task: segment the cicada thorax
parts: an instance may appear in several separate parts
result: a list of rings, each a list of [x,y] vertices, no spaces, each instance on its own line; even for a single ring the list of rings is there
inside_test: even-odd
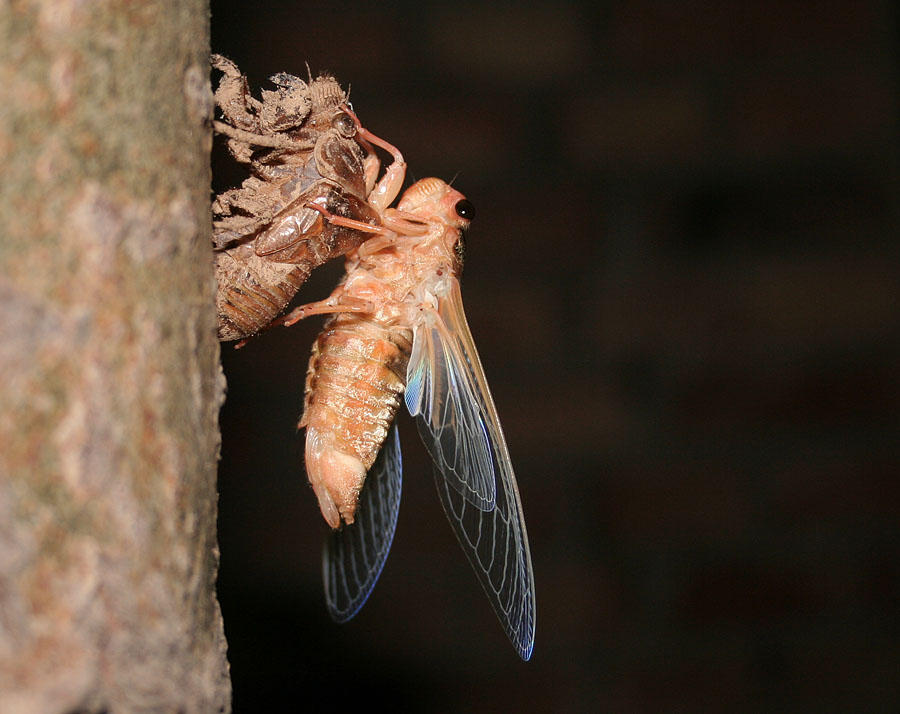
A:
[[[366,155],[355,139],[357,125],[340,107],[347,97],[335,79],[325,75],[308,83],[284,73],[271,78],[278,89],[262,92],[262,101],[253,98],[235,64],[218,57],[216,66],[226,73],[215,96],[226,123],[219,130],[228,134],[228,148],[237,160],[249,164],[253,175],[238,188],[222,192],[213,203],[214,247],[216,251],[218,334],[220,340],[246,339],[271,323],[284,309],[315,268],[354,249],[369,236],[365,232],[332,224],[307,205],[315,202],[331,213],[367,223],[380,223],[379,214],[368,204],[365,168]]]
[[[382,324],[368,316],[352,313],[340,313],[329,319],[314,346],[307,374],[304,414],[297,428],[306,426],[306,469],[324,517],[332,527],[339,527],[341,520],[352,524],[359,494],[367,472],[372,465],[387,435],[402,400],[406,382],[406,371],[411,349],[412,331],[407,328]]]

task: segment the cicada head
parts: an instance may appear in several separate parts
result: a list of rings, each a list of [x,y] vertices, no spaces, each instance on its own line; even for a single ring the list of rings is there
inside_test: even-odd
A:
[[[405,192],[398,205],[399,210],[413,214],[427,222],[439,222],[451,230],[443,231],[447,244],[447,248],[453,251],[454,272],[457,276],[462,272],[465,242],[464,233],[470,224],[475,212],[473,204],[461,193],[442,180],[435,178],[426,178],[415,183]]]
[[[458,230],[465,230],[469,225],[474,215],[474,206],[464,195],[439,178],[426,178],[415,183],[406,190],[398,205],[399,210],[415,214],[424,220],[438,219]]]
[[[312,111],[315,112],[334,108],[347,101],[347,97],[337,81],[333,76],[323,73],[318,77],[311,81],[309,85],[310,96],[312,103]]]
[[[304,125],[306,131],[325,132],[331,129],[337,129],[342,136],[355,135],[355,126],[349,129],[353,122],[338,108],[347,101],[347,96],[336,79],[332,76],[323,73],[309,83],[309,95],[311,102],[311,107],[308,119]]]

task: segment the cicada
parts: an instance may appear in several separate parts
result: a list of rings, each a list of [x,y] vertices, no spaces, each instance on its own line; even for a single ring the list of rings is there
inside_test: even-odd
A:
[[[385,209],[381,226],[370,226],[329,214],[328,221],[371,233],[373,237],[348,254],[345,278],[327,299],[299,307],[282,319],[286,325],[313,314],[331,314],[315,345],[308,370],[304,413],[299,425],[306,428],[306,469],[326,522],[333,528],[324,555],[325,594],[330,615],[337,621],[348,621],[366,601],[381,571],[395,532],[401,485],[401,454],[394,419],[404,400],[432,457],[438,493],[448,518],[514,647],[524,660],[531,656],[535,627],[534,582],[522,506],[506,442],[463,308],[459,280],[463,259],[463,234],[473,215],[472,203],[442,180],[431,178],[415,182],[404,194],[396,209]]]
[[[229,150],[238,161],[248,164],[253,175],[239,188],[222,192],[213,202],[214,248],[216,252],[218,335],[221,340],[244,339],[266,327],[288,304],[314,268],[358,246],[369,234],[324,220],[323,216],[306,204],[319,203],[330,212],[370,224],[380,222],[380,213],[397,195],[406,168],[400,151],[364,129],[346,105],[347,97],[335,79],[325,74],[308,83],[284,72],[270,78],[277,89],[263,91],[261,101],[251,96],[246,79],[231,61],[214,54],[213,65],[224,73],[215,97],[224,119],[213,124],[218,132],[227,136]],[[380,163],[372,143],[392,153],[393,161],[379,181]]]

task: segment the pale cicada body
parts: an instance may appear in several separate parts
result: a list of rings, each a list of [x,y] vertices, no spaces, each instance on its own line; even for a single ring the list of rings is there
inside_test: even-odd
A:
[[[349,620],[364,603],[378,578],[393,537],[400,495],[401,463],[396,429],[390,430],[402,396],[434,461],[437,488],[446,513],[510,639],[523,659],[531,656],[534,632],[534,583],[522,509],[506,443],[463,310],[458,277],[462,266],[462,232],[469,224],[473,207],[460,193],[438,179],[422,179],[407,190],[397,208],[383,211],[383,226],[368,228],[374,236],[348,255],[345,278],[328,299],[298,308],[283,319],[287,325],[311,314],[332,313],[317,343],[309,366],[305,411],[299,426],[306,426],[306,469],[326,521],[334,528],[326,551],[324,565],[326,597],[330,612],[337,621]],[[330,216],[332,222],[349,225],[348,220]]]
[[[213,203],[214,248],[216,252],[218,335],[221,340],[245,339],[267,326],[280,314],[316,267],[357,247],[369,234],[325,220],[321,214],[308,206],[311,202],[334,214],[372,225],[380,223],[380,214],[399,189],[405,167],[400,151],[365,130],[345,104],[347,97],[334,78],[324,75],[307,82],[283,73],[270,78],[277,90],[262,92],[262,101],[251,97],[245,78],[231,61],[214,54],[213,65],[224,73],[215,98],[225,121],[215,122],[216,131],[227,136],[229,150],[238,161],[248,164],[253,175],[238,188],[222,192]],[[393,162],[377,184],[380,163],[369,141],[393,153]]]

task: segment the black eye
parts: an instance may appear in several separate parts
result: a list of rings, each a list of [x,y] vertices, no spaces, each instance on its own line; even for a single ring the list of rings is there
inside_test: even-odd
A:
[[[332,126],[340,132],[344,136],[349,138],[355,135],[356,131],[356,127],[352,119],[348,114],[341,112],[332,119]]]
[[[457,214],[462,218],[469,220],[473,219],[475,214],[475,209],[473,204],[465,198],[456,203],[455,208]]]

